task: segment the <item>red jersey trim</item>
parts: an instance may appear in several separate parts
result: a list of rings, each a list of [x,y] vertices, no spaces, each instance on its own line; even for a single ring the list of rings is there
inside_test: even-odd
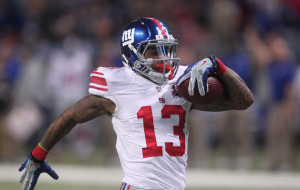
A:
[[[95,76],[91,76],[91,83],[93,83],[99,85],[107,86],[107,82],[106,82],[105,78],[104,78],[97,76],[93,75]]]
[[[89,88],[98,90],[103,91],[108,91],[108,89],[106,88],[102,88],[94,86],[91,84],[90,83]]]

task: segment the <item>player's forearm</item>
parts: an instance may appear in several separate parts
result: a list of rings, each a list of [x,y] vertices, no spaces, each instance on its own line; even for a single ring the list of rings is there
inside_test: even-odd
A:
[[[246,109],[253,103],[254,99],[252,92],[250,90],[240,76],[232,70],[226,67],[226,71],[221,75],[220,76],[221,79],[224,83],[226,87],[228,98],[229,104],[232,110],[233,109],[238,110],[242,110]]]
[[[107,99],[97,96],[91,95],[87,95],[76,103],[64,111],[49,127],[45,134],[40,143],[43,147],[49,151],[59,140],[69,133],[76,124],[85,122],[93,119],[102,115],[108,114],[112,114],[115,109],[115,104],[111,101]]]
[[[56,143],[68,133],[70,132],[70,130],[78,123],[74,120],[73,116],[74,117],[72,113],[72,107],[71,107],[66,110],[54,121],[53,121],[44,135],[40,143],[41,143],[42,146],[49,151]]]
[[[113,107],[112,102],[106,99],[92,95],[88,95],[80,100],[76,103],[64,111],[49,127],[45,134],[40,143],[43,147],[49,151],[58,141],[71,131],[76,124],[85,122],[95,118],[102,115],[110,113],[107,110],[108,108]]]

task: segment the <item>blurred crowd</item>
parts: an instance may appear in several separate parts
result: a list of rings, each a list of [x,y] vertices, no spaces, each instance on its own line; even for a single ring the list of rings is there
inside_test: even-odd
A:
[[[195,111],[190,113],[189,165],[195,167],[207,167],[248,170],[254,168],[272,170],[297,171],[299,162],[300,132],[299,102],[300,92],[300,1],[295,0],[152,0],[47,0],[0,0],[0,161],[16,161],[34,148],[51,122],[66,108],[88,93],[89,73],[99,66],[122,67],[119,43],[122,29],[133,20],[142,17],[154,17],[164,22],[179,41],[177,56],[181,58],[181,65],[189,65],[212,54],[219,58],[242,77],[254,94],[255,102],[249,110],[214,113]],[[109,117],[102,117],[77,127],[51,151],[57,161],[66,154],[71,154],[77,159],[85,161],[97,156],[106,164],[114,165],[116,156],[114,149],[115,135],[111,126]]]

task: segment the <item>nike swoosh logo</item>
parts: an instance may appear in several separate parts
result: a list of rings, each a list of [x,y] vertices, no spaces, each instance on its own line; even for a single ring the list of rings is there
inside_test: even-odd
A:
[[[203,62],[200,66],[200,67],[206,63],[208,61],[203,61]]]
[[[29,168],[30,170],[31,168],[34,164],[32,162]]]

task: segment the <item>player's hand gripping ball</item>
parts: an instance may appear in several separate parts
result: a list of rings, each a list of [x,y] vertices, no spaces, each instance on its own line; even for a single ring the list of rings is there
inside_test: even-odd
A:
[[[214,76],[210,76],[207,81],[208,85],[208,92],[203,96],[201,96],[198,89],[198,85],[195,85],[194,91],[194,95],[192,97],[188,92],[188,88],[190,80],[190,78],[189,78],[185,80],[178,86],[177,85],[177,89],[181,95],[183,97],[187,100],[195,104],[202,105],[204,105],[209,104],[221,99],[225,94],[225,92],[222,83]]]
[[[218,59],[212,56],[204,59],[196,62],[190,65],[180,77],[176,83],[177,89],[182,96],[189,101],[193,103],[202,105],[209,104],[218,100],[222,98],[225,94],[225,89],[220,81],[217,77],[218,75],[222,75],[226,69],[225,65]]]

